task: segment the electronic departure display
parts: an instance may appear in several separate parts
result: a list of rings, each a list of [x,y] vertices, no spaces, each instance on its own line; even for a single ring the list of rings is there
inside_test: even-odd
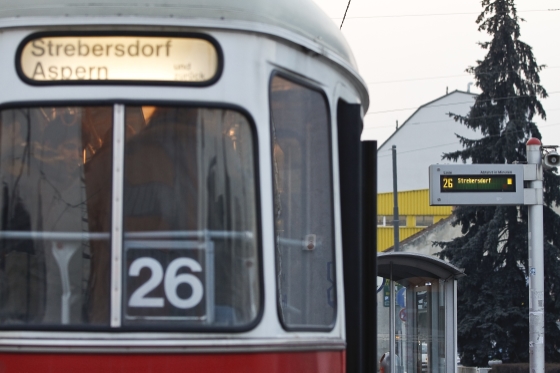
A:
[[[430,205],[435,206],[486,205],[525,205],[525,191],[524,187],[525,173],[524,169],[528,165],[518,164],[438,164],[429,166],[429,183]],[[536,173],[536,167],[533,171],[526,171]]]
[[[440,189],[442,193],[453,192],[470,192],[474,193],[481,192],[516,192],[516,179],[515,175],[440,175]]]

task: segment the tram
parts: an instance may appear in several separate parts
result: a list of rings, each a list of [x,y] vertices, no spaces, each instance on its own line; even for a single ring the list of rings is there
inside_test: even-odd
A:
[[[0,3],[0,155],[0,372],[357,372],[376,371],[375,241],[376,143],[360,141],[362,119],[369,106],[368,93],[349,48],[338,29],[311,0],[153,0],[145,3],[131,0],[5,0]]]

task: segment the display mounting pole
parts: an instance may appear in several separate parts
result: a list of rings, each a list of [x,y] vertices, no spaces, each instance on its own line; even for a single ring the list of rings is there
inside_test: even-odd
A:
[[[544,248],[543,219],[543,200],[542,195],[543,191],[542,172],[542,155],[541,142],[535,138],[530,138],[526,145],[527,153],[527,164],[537,164],[537,179],[530,182],[530,187],[535,190],[536,196],[536,203],[528,206],[529,263],[529,335],[530,373],[544,373],[545,369],[544,327],[545,323],[544,300]]]
[[[389,373],[397,373],[396,366],[397,362],[396,355],[395,340],[396,342],[396,325],[395,321],[396,316],[395,309],[395,286],[393,278],[393,261],[390,264],[390,320],[390,334],[389,338],[390,342],[389,354],[390,358],[389,363]]]
[[[398,200],[397,177],[397,160],[396,145],[393,145],[392,148],[393,172],[393,195],[394,203],[393,216],[394,238],[394,252],[399,252],[399,230],[400,224],[399,219]]]
[[[545,369],[544,327],[545,323],[544,294],[544,239],[543,216],[543,146],[539,139],[531,138],[526,144],[527,164],[511,164],[429,165],[430,195],[430,206],[459,206],[463,205],[484,206],[513,206],[528,205],[528,245],[529,325],[530,373],[544,373]],[[546,153],[544,165],[554,167],[560,162],[560,157],[556,152]],[[529,182],[529,187],[524,186],[524,182]],[[556,146],[549,146],[546,148],[556,148]]]

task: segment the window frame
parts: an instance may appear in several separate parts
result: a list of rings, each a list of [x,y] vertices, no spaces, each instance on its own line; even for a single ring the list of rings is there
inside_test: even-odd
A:
[[[377,215],[377,219],[379,219],[379,217],[383,217],[383,224],[381,225],[378,224],[377,227],[385,227],[394,228],[394,219],[393,215]],[[399,215],[399,225],[398,223],[399,228],[402,227],[407,227],[407,216],[409,215]],[[405,222],[402,225],[401,222]]]
[[[432,225],[434,225],[434,221],[435,219],[434,215],[416,215],[415,218],[415,226],[421,228],[426,228]],[[418,218],[420,218],[423,220],[427,218],[427,217],[431,217],[431,223],[426,225],[419,225],[418,222]]]
[[[377,223],[377,227],[385,227],[386,225],[386,215],[377,215],[377,219],[376,217]]]
[[[63,325],[21,324],[4,325],[0,324],[0,331],[22,331],[93,332],[145,332],[198,333],[202,332],[215,334],[222,333],[243,333],[254,329],[259,325],[264,315],[265,293],[262,224],[260,179],[258,130],[253,117],[248,110],[238,105],[222,102],[190,101],[147,99],[136,100],[132,99],[80,100],[56,100],[22,101],[0,104],[0,111],[25,108],[30,109],[42,107],[97,106],[111,106],[113,110],[113,138],[111,182],[112,191],[111,200],[111,230],[108,234],[111,244],[110,283],[112,288],[115,271],[120,278],[119,292],[110,291],[108,296],[109,306],[109,321],[105,326],[82,324]],[[246,119],[251,133],[253,157],[255,211],[256,239],[255,237],[256,262],[258,266],[257,279],[259,285],[257,311],[255,318],[250,323],[239,326],[216,326],[192,325],[182,328],[175,325],[122,325],[123,316],[122,297],[123,292],[122,269],[122,261],[114,265],[113,253],[117,253],[122,259],[124,252],[124,232],[122,228],[124,223],[123,205],[124,199],[120,198],[120,213],[115,216],[114,205],[115,201],[114,188],[120,183],[118,187],[122,188],[124,180],[124,164],[125,138],[117,148],[117,138],[116,109],[120,105],[122,109],[122,135],[124,130],[126,106],[156,106],[231,110],[243,115]],[[120,312],[120,326],[113,326],[112,321],[113,313],[116,308]],[[114,167],[119,161],[123,162],[119,172]],[[120,180],[115,178],[116,172],[121,174]],[[121,149],[121,154],[117,154],[116,148]],[[118,296],[119,304],[113,304]],[[118,247],[114,246],[115,239],[118,243]],[[120,232],[117,236],[114,231]]]
[[[272,171],[274,168],[274,139],[272,135],[272,103],[271,94],[272,82],[275,77],[279,77],[288,81],[306,88],[320,94],[324,101],[326,110],[327,124],[327,130],[329,149],[328,166],[330,170],[330,198],[332,210],[331,213],[331,227],[333,243],[332,248],[332,260],[333,264],[332,269],[334,298],[335,296],[333,319],[331,324],[326,326],[291,326],[283,319],[280,301],[280,296],[277,267],[278,263],[277,247],[276,241],[277,233],[276,221],[273,215],[274,246],[275,298],[278,321],[285,331],[329,332],[335,329],[339,313],[339,297],[337,285],[337,257],[336,253],[337,249],[338,232],[335,228],[335,196],[333,150],[334,146],[336,146],[333,142],[333,121],[331,113],[331,106],[326,92],[317,85],[310,82],[300,77],[281,70],[276,69],[271,72],[269,79],[267,92],[268,96],[269,122],[267,127],[271,133],[270,140],[270,166]],[[274,172],[271,172],[271,192],[274,200],[274,189],[275,181]]]

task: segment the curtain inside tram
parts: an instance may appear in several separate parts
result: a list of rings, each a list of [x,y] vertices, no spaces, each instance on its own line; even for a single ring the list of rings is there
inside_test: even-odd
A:
[[[102,287],[105,294],[109,285],[108,262],[99,258],[108,258],[109,246],[112,144],[110,140],[112,131],[112,107],[54,107],[22,108],[3,110],[0,116],[0,177],[2,185],[2,197],[0,201],[0,325],[37,324],[104,324],[108,322],[109,300],[94,296]]]
[[[82,327],[108,327],[111,310],[111,277],[113,270],[111,263],[117,249],[111,247],[111,233],[123,223],[122,253],[122,326],[134,328],[153,327],[171,328],[246,327],[257,319],[261,303],[259,272],[257,202],[253,129],[244,115],[234,110],[195,107],[147,106],[128,106],[122,119],[125,144],[113,145],[113,106],[7,108],[0,112],[0,176],[2,191],[0,202],[0,328],[77,326]],[[112,178],[119,159],[124,159],[124,176],[117,181]],[[113,181],[124,185],[123,198],[113,198]],[[114,203],[122,206],[122,221],[112,221]]]
[[[145,123],[127,138],[125,150],[124,207],[125,240],[124,244],[126,288],[123,300],[125,308],[124,323],[128,325],[157,324],[236,326],[246,325],[256,318],[260,300],[258,273],[255,165],[252,130],[245,116],[235,111],[209,108],[161,107],[142,107],[146,117]],[[150,280],[159,269],[166,279],[154,286],[149,294],[139,297],[139,289]],[[134,265],[151,269],[137,275],[131,275],[130,270]],[[136,109],[129,106],[126,117]],[[188,273],[189,278],[178,279]]]

